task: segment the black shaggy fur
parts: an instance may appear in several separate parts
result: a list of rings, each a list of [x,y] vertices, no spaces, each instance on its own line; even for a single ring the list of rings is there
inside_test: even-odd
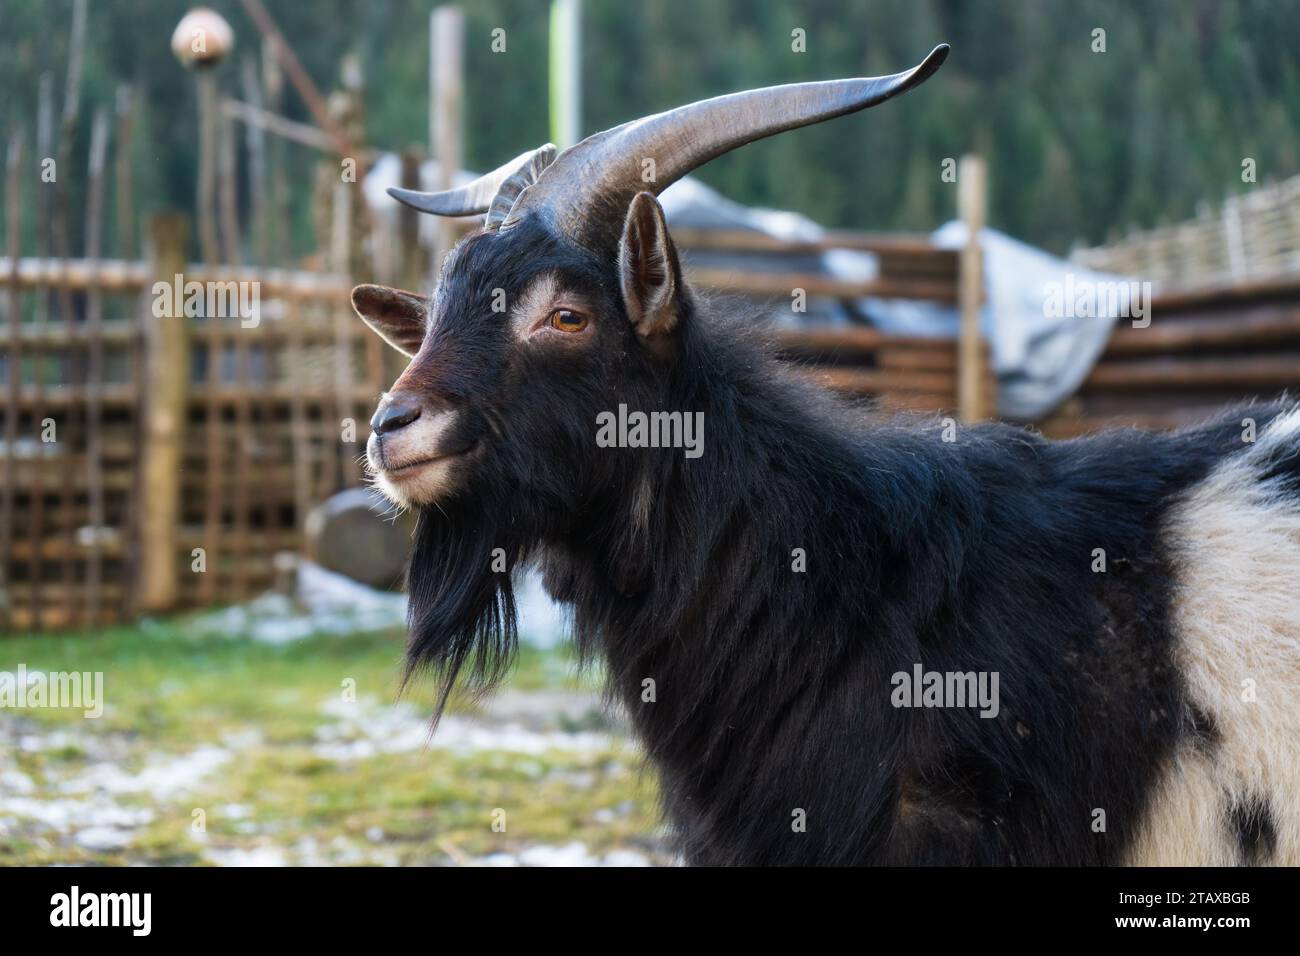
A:
[[[437,376],[487,436],[458,492],[421,512],[411,567],[410,666],[440,669],[448,688],[463,664],[485,685],[498,675],[515,643],[510,574],[491,571],[493,548],[541,565],[549,592],[572,607],[578,645],[606,662],[611,686],[660,776],[665,807],[686,859],[693,864],[1113,864],[1123,859],[1164,759],[1182,738],[1213,748],[1215,729],[1188,701],[1170,656],[1171,570],[1159,530],[1170,504],[1220,459],[1241,449],[1241,412],[1172,436],[1122,431],[1058,444],[1006,425],[962,426],[951,443],[934,420],[869,423],[863,414],[790,377],[750,335],[684,297],[670,358],[651,356],[629,330],[612,266],[526,222],[508,233],[471,237],[449,264],[433,307],[438,317],[417,363],[437,356]],[[519,347],[488,302],[495,287],[514,298],[542,271],[553,271],[599,306],[596,348],[585,354],[536,356]],[[608,449],[595,446],[596,415],[623,403],[632,409],[704,412],[704,455],[691,461],[678,449]],[[987,720],[974,708],[894,708],[890,676],[919,663],[928,671],[998,672],[1001,712]],[[1266,807],[1241,807],[1225,824],[1261,855],[1270,841]],[[1260,429],[1280,409],[1251,408]],[[792,570],[794,548],[806,552],[806,572]],[[1095,548],[1105,550],[1106,572],[1094,572]],[[647,679],[654,682],[654,702],[642,701]]]

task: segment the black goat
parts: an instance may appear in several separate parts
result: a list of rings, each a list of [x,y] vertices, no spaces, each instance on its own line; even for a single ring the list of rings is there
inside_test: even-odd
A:
[[[398,197],[442,215],[487,212],[486,225],[451,252],[433,299],[367,285],[352,293],[357,312],[413,361],[377,410],[367,454],[380,486],[397,502],[421,509],[410,571],[410,665],[441,671],[440,711],[462,665],[479,687],[498,677],[516,643],[510,570],[523,560],[540,563],[549,593],[572,606],[580,649],[605,660],[611,685],[660,775],[665,806],[689,863],[1055,864],[1296,862],[1300,857],[1300,613],[1300,411],[1281,405],[1248,407],[1202,427],[1167,435],[1119,432],[1058,444],[1000,424],[946,431],[931,421],[868,424],[859,413],[788,374],[738,320],[702,310],[686,285],[659,206],[641,177],[650,159],[656,192],[698,164],[750,139],[870,105],[921,82],[943,62],[943,47],[913,71],[889,78],[775,88],[707,101],[601,133],[557,157],[548,146],[452,193]],[[657,412],[609,448],[611,414],[630,419]],[[671,446],[702,420],[702,455]],[[1259,440],[1242,440],[1248,417]]]

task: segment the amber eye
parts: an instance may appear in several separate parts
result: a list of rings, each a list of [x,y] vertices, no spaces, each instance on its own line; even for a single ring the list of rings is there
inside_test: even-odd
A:
[[[586,317],[570,310],[560,309],[551,313],[548,323],[552,328],[563,332],[574,333],[582,331],[587,325],[588,321]]]

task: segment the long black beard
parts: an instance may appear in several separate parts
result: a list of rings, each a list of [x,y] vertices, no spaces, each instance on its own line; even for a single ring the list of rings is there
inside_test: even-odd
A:
[[[505,507],[496,508],[479,498],[421,509],[417,522],[408,576],[408,638],[403,686],[418,672],[432,672],[439,686],[433,724],[439,720],[460,674],[466,670],[465,688],[477,695],[487,691],[505,675],[517,649],[517,615],[510,574],[521,556],[517,534]]]

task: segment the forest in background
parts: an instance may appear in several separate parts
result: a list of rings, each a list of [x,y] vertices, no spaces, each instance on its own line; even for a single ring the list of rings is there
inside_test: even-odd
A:
[[[1300,1],[1283,0],[763,0],[585,0],[583,6],[583,131],[587,133],[695,99],[750,87],[803,80],[889,73],[915,64],[937,41],[951,42],[954,52],[938,78],[902,100],[861,115],[787,134],[727,155],[699,171],[700,178],[740,202],[797,210],[829,226],[877,230],[929,230],[953,215],[954,187],[940,178],[942,160],[976,149],[990,158],[990,224],[1052,251],[1195,215],[1198,205],[1251,187],[1240,179],[1243,158],[1254,158],[1260,183],[1300,173]],[[138,209],[195,208],[197,130],[194,83],[169,51],[170,33],[190,4],[184,0],[97,0],[90,4],[80,122],[73,154],[83,169],[93,109],[112,105],[119,84],[131,84],[138,97],[135,167]],[[357,52],[364,67],[367,139],[374,147],[393,150],[428,141],[428,1],[422,0],[266,0],[267,7],[322,90],[336,88],[343,55]],[[541,0],[466,0],[466,165],[483,170],[550,138],[546,102],[548,4]],[[56,105],[62,102],[72,0],[0,0],[0,137],[21,125],[34,143],[40,76],[52,74]],[[219,67],[220,89],[238,97],[240,60],[260,56],[260,37],[236,0],[208,0],[235,28],[235,54]],[[301,176],[294,205],[298,227],[308,230],[310,176]],[[283,112],[309,122],[303,103],[289,90]],[[791,30],[805,30],[807,53],[791,52]],[[492,30],[506,30],[506,53],[491,51]],[[1105,30],[1106,52],[1092,52],[1097,28]]]

